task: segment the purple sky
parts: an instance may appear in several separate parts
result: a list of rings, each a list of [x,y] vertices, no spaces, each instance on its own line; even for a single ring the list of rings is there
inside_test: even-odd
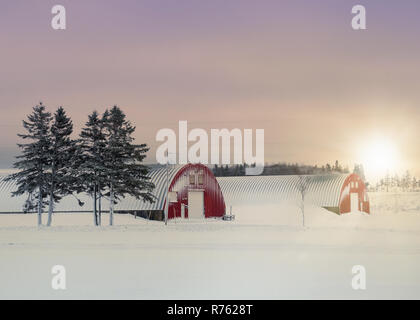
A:
[[[3,0],[0,4],[0,105],[2,112],[0,120],[0,168],[9,168],[18,151],[16,134],[20,131],[21,121],[36,103],[43,101],[52,111],[62,104],[75,121],[77,133],[91,111],[118,104],[137,126],[136,138],[152,146],[148,161],[154,161],[156,132],[163,127],[177,128],[178,120],[188,120],[190,128],[265,128],[265,160],[272,162],[297,162],[311,164],[339,161],[350,166],[359,161],[360,148],[379,139],[391,140],[399,152],[399,167],[420,175],[418,139],[420,118],[420,45],[418,39],[420,28],[420,1],[349,0],[343,1],[247,1],[243,0],[111,1],[43,1]],[[55,31],[50,27],[51,7],[56,4],[65,5],[67,12],[67,31]],[[351,30],[351,7],[361,3],[367,8],[367,31]]]

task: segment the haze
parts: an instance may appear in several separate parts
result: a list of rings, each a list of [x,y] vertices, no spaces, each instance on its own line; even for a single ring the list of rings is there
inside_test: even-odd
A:
[[[362,1],[367,10],[367,31],[354,31],[351,27],[351,8],[357,1],[247,1],[195,1],[191,0],[167,1],[59,1],[67,9],[67,30],[57,32],[51,28],[51,9],[56,1],[30,1],[3,0],[0,5],[0,96],[1,117],[0,122],[0,168],[9,169],[18,150],[16,133],[21,132],[21,121],[40,100],[53,111],[60,105],[64,106],[76,125],[76,134],[85,122],[88,114],[96,108],[99,112],[117,103],[137,126],[136,139],[152,146],[147,162],[154,162],[156,131],[165,127],[177,129],[179,120],[187,120],[190,128],[238,128],[265,129],[265,161],[270,162],[295,162],[320,165],[337,160],[350,167],[363,160],[359,157],[361,148],[378,138],[390,141],[396,146],[399,160],[395,170],[409,169],[412,174],[420,175],[418,139],[420,118],[419,43],[418,39],[420,3],[416,1]]]

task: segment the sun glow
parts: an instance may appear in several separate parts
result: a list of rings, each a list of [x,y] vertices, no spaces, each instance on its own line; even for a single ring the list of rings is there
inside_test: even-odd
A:
[[[391,174],[397,171],[399,162],[398,155],[398,151],[395,145],[391,140],[383,139],[375,139],[365,145],[363,152],[362,150],[361,161],[368,176],[374,179],[378,179],[384,177],[387,173]]]

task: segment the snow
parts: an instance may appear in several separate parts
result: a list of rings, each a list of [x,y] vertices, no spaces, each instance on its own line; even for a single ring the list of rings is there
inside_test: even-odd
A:
[[[302,228],[299,210],[296,206],[234,207],[235,221],[225,221],[213,219],[192,221],[182,220],[170,221],[166,227],[162,222],[150,221],[128,215],[115,215],[115,226],[94,227],[92,214],[54,214],[52,227],[36,228],[36,215],[0,215],[0,298],[100,299],[104,298],[129,299],[324,299],[380,299],[397,298],[420,299],[420,193],[370,194],[372,214],[353,213],[340,216],[320,208],[306,206],[305,215],[306,228]],[[58,291],[51,288],[51,267],[58,264],[66,267],[67,289]],[[367,290],[353,290],[351,286],[352,275],[351,270],[354,265],[363,265],[366,269]],[[108,224],[108,214],[102,216],[103,225]]]

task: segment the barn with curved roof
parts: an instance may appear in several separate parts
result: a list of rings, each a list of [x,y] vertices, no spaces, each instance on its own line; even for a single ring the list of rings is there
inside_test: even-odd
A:
[[[163,220],[167,199],[169,200],[168,217],[170,219],[175,217],[194,218],[199,218],[222,217],[225,213],[225,204],[221,190],[217,181],[210,169],[206,166],[199,164],[189,164],[185,165],[158,166],[152,167],[148,175],[155,186],[153,193],[156,198],[156,202],[152,203],[142,201],[130,196],[123,198],[115,207],[115,212],[135,213],[145,217]],[[4,181],[5,175],[0,176],[0,212],[5,213],[22,213],[24,203],[28,197],[27,195],[15,197],[11,197],[11,192],[17,190],[15,182],[11,181]],[[93,202],[91,197],[86,194],[79,194],[77,195],[64,197],[55,207],[54,212],[91,212],[93,208]],[[108,206],[108,201],[104,200],[102,203],[102,207],[106,213]]]
[[[355,174],[329,174],[327,175],[313,175],[299,176],[295,175],[277,176],[251,176],[229,177],[218,177],[217,179],[221,188],[227,206],[235,206],[250,204],[255,204],[298,203],[301,201],[301,186],[305,184],[305,203],[311,204],[322,207],[338,214],[348,213],[354,211],[370,213],[370,205],[365,185],[361,178]]]
[[[151,219],[163,220],[166,203],[169,199],[168,219],[175,217],[198,218],[223,217],[226,213],[226,205],[231,206],[278,204],[287,202],[297,204],[301,199],[301,188],[303,181],[305,185],[305,203],[311,204],[322,207],[339,214],[355,211],[370,213],[370,205],[365,185],[360,177],[355,174],[339,174],[296,176],[255,176],[221,177],[215,178],[211,170],[206,166],[199,164],[186,164],[188,165],[153,166],[148,174],[155,185],[154,194],[157,200],[153,203],[144,202],[128,196],[120,201],[115,207],[115,212],[124,213],[133,213]],[[11,192],[17,189],[13,181],[4,181],[4,174],[0,179],[0,213],[22,213],[27,196],[11,197]],[[91,212],[93,208],[92,198],[86,194],[81,194],[74,196],[64,197],[55,207],[55,212]],[[108,200],[103,200],[102,205],[104,212],[108,211]]]

